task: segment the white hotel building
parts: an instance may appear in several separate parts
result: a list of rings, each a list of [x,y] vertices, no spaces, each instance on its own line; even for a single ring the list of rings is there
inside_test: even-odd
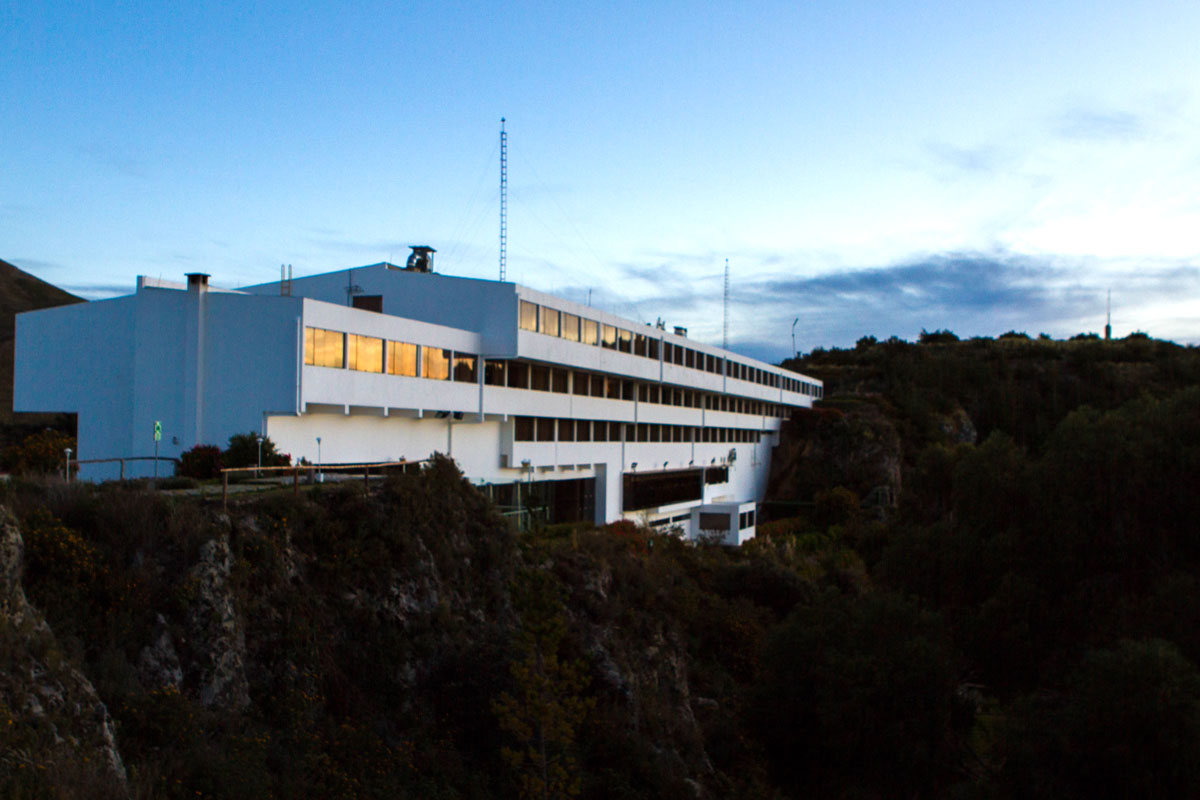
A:
[[[153,425],[162,422],[161,456],[175,457],[197,444],[225,445],[234,433],[262,432],[293,458],[329,464],[425,458],[437,450],[452,457],[471,481],[486,486],[500,504],[542,505],[550,522],[631,519],[680,528],[693,536],[715,529],[731,545],[753,537],[755,517],[783,416],[821,396],[820,381],[709,345],[508,282],[451,277],[427,270],[432,258],[418,248],[407,269],[385,263],[230,291],[208,286],[207,275],[189,274],[187,285],[139,277],[135,295],[25,313],[17,317],[14,410],[77,413],[79,459],[147,456],[154,452]],[[117,478],[118,464],[84,464],[80,477],[96,480]],[[149,474],[150,462],[131,462],[125,474]]]

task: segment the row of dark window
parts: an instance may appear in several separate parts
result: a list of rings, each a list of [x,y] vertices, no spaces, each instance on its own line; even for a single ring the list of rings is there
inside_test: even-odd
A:
[[[527,301],[520,300],[519,325],[521,329],[627,353],[718,375],[726,374],[731,378],[819,397],[821,387],[803,380],[791,378],[747,364],[661,340],[658,336],[642,334]]]
[[[515,418],[514,441],[563,442],[640,442],[759,443],[763,431],[739,428],[675,425],[655,423],[634,423],[610,421],[519,416]]]
[[[639,402],[665,405],[781,417],[782,407],[777,404],[746,398],[654,383],[642,382],[616,376],[517,361],[486,360],[484,368],[484,383],[491,385],[630,401],[636,398]]]

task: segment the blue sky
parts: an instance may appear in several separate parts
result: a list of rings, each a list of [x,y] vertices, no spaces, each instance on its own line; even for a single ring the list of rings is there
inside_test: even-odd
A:
[[[89,298],[129,292],[138,273],[170,278],[202,270],[227,287],[271,280],[285,262],[299,275],[405,257],[410,243],[436,246],[440,272],[488,278],[497,276],[498,124],[505,115],[510,138],[509,278],[635,318],[688,326],[694,338],[720,344],[723,259],[731,264],[730,346],[773,360],[788,354],[795,319],[798,349],[851,344],[861,335],[914,337],[924,328],[992,336],[1012,329],[1063,336],[1102,329],[1106,291],[1113,290],[1113,329],[1200,343],[1200,4],[1060,2],[520,3],[7,3],[0,14],[0,257]]]

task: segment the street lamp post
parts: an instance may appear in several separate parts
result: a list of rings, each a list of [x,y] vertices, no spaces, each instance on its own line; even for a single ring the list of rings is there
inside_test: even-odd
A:
[[[795,328],[798,321],[798,316],[794,321],[791,330],[792,342],[793,358],[797,358],[798,354],[796,350],[795,337]]]
[[[65,469],[64,476],[66,482],[70,483],[70,457],[72,452],[72,448],[65,448]]]
[[[317,483],[323,482],[323,475],[320,468],[322,463],[321,454],[321,437],[316,437],[316,441],[318,448],[317,471]]]

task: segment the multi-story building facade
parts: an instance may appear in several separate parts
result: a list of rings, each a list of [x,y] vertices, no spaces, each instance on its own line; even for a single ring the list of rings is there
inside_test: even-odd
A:
[[[756,511],[783,416],[821,396],[821,382],[737,354],[512,283],[460,278],[385,263],[230,291],[209,287],[206,275],[190,274],[186,285],[140,277],[135,295],[21,314],[16,325],[15,410],[77,412],[79,459],[143,456],[153,451],[153,425],[162,424],[161,455],[177,456],[198,443],[223,445],[233,433],[261,432],[294,458],[329,464],[424,458],[437,450],[455,459],[466,476],[509,505],[537,500],[555,521],[635,519],[740,543],[753,535]],[[81,478],[116,478],[116,464],[83,465]]]

